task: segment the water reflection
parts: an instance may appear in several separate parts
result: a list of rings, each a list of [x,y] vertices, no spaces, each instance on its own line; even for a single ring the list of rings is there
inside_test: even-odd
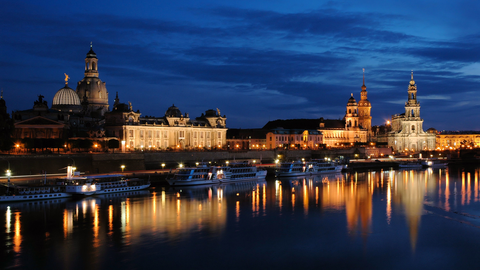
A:
[[[349,241],[359,239],[363,242],[372,238],[379,242],[378,233],[401,224],[410,237],[404,240],[395,235],[388,235],[388,239],[397,243],[405,243],[414,253],[418,249],[423,215],[434,215],[464,224],[474,224],[474,221],[464,222],[465,217],[474,216],[469,206],[478,209],[479,197],[478,169],[457,171],[445,169],[437,170],[359,172],[287,179],[273,179],[266,181],[180,188],[158,187],[150,190],[90,197],[79,200],[56,200],[0,205],[1,216],[5,225],[2,236],[6,247],[2,254],[0,268],[14,267],[31,268],[38,263],[52,264],[66,268],[86,268],[105,263],[114,250],[119,251],[141,248],[144,252],[155,254],[154,248],[161,244],[171,247],[192,242],[199,244],[208,239],[214,239],[235,246],[226,235],[232,236],[233,232],[242,234],[242,227],[262,221],[274,220],[273,226],[284,226],[277,222],[279,217],[300,223],[306,220],[319,223],[335,220],[335,231],[327,232],[341,239],[344,234]],[[272,228],[257,227],[267,235]],[[40,258],[53,258],[48,263]],[[237,239],[246,238],[247,231]],[[135,257],[128,257],[128,261],[136,261]],[[39,245],[47,248],[31,248]],[[121,259],[117,264],[122,266]]]

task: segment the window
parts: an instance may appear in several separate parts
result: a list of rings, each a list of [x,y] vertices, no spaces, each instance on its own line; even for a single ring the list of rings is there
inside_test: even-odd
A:
[[[218,138],[220,139],[221,137],[221,132],[216,133],[218,134],[217,137]]]
[[[152,131],[148,131],[148,137],[151,138],[152,136]]]
[[[134,135],[134,131],[133,130],[129,130],[129,137],[133,137]]]
[[[200,138],[203,138],[204,133],[202,132],[200,132]]]
[[[164,138],[168,138],[168,132],[167,131],[163,131],[163,136]]]
[[[143,138],[144,136],[144,130],[140,130],[140,138]]]
[[[179,131],[179,136],[180,138],[184,138],[185,136],[185,131]]]

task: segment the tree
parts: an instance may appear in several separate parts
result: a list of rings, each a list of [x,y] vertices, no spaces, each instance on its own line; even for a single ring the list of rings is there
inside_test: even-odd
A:
[[[113,150],[114,153],[114,150],[119,148],[120,146],[120,142],[116,139],[110,139],[108,142],[108,148],[114,149]]]

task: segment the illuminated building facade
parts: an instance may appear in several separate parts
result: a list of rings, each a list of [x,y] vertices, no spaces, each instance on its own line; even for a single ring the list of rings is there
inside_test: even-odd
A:
[[[435,134],[426,132],[423,129],[423,120],[420,116],[420,104],[417,100],[417,87],[413,78],[413,73],[412,71],[411,80],[408,89],[408,99],[405,105],[405,113],[398,115],[392,115],[391,130],[384,135],[377,136],[378,142],[387,142],[389,147],[392,147],[394,151],[409,151],[418,152],[424,150],[435,149]]]
[[[480,133],[476,132],[469,133],[465,132],[466,133],[456,132],[448,132],[444,133],[440,133],[436,135],[436,147],[438,150],[467,149],[467,148],[480,147]]]
[[[105,127],[106,135],[110,137],[115,137],[124,142],[127,150],[134,150],[199,149],[220,149],[226,147],[226,116],[221,116],[219,110],[208,110],[198,118],[190,119],[188,113],[182,114],[180,110],[174,105],[169,108],[163,117],[141,117],[140,110],[134,111],[131,104],[119,103],[118,94],[115,100],[113,111],[105,113]]]

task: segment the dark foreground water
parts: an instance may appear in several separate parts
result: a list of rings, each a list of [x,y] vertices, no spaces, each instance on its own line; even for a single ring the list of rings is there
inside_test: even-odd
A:
[[[309,269],[480,269],[480,202],[478,177],[479,169],[429,170],[418,171],[378,171],[286,180],[268,179],[264,182],[244,183],[234,185],[185,188],[156,187],[148,191],[82,199],[9,204],[0,204],[0,237],[3,245],[0,250],[0,269]]]

